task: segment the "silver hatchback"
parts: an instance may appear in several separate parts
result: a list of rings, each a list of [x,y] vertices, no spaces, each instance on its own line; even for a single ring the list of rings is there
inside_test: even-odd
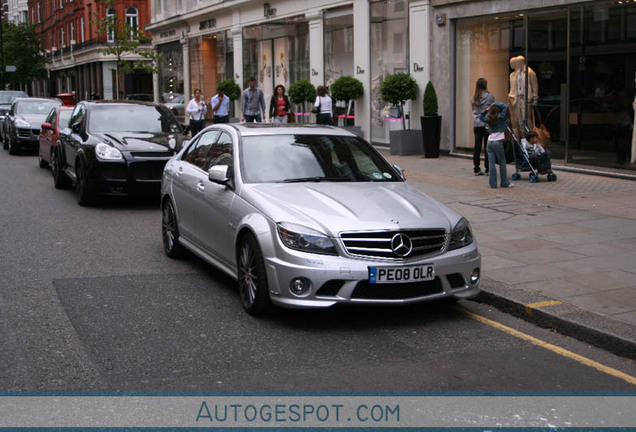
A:
[[[165,166],[162,182],[162,234],[165,253],[171,257],[179,257],[186,248],[237,280],[241,300],[246,312],[256,315],[265,312],[271,304],[288,307],[327,307],[337,304],[405,304],[440,299],[474,298],[479,292],[481,258],[468,221],[460,215],[406,182],[399,168],[391,165],[366,141],[344,130],[327,126],[250,123],[213,125],[200,132]]]

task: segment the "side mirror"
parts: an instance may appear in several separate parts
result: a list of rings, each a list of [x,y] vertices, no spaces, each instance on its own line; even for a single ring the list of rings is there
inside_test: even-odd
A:
[[[393,167],[397,172],[401,178],[402,180],[406,181],[406,179],[405,172],[397,165],[393,165]]]
[[[214,165],[208,172],[208,176],[209,180],[215,183],[222,184],[227,184],[230,179],[229,173],[230,167],[227,165]]]
[[[52,125],[49,123],[45,123],[41,124],[41,129],[44,130],[50,130],[52,129]]]

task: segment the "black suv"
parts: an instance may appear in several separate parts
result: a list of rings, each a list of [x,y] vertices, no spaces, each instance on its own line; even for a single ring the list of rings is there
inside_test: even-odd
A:
[[[75,106],[68,127],[60,131],[58,142],[51,160],[55,188],[75,185],[79,205],[88,205],[99,195],[124,195],[147,193],[159,195],[164,165],[181,148],[187,129],[178,123],[171,111],[161,104],[127,101],[108,102],[104,101],[82,101]]]

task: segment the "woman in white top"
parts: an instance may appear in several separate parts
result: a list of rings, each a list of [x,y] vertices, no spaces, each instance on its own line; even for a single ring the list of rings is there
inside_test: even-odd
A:
[[[192,138],[200,131],[205,128],[205,116],[207,112],[207,107],[205,101],[201,97],[201,90],[197,88],[194,92],[194,98],[190,100],[186,108],[186,114],[189,115],[189,124]]]
[[[332,100],[328,93],[327,87],[323,86],[318,86],[317,91],[317,97],[313,106],[320,109],[316,117],[316,123],[319,124],[329,125],[333,125],[333,119]]]

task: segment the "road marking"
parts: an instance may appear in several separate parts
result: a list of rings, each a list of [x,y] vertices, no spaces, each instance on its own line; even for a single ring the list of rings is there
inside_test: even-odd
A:
[[[564,302],[556,300],[551,301],[537,302],[525,305],[525,309],[526,315],[531,316],[532,316],[533,310],[540,307],[550,306],[562,304]]]
[[[632,376],[577,354],[524,333],[489,319],[457,307],[456,309],[471,318],[478,321],[507,333],[518,338],[529,341],[534,344],[554,352],[560,355],[574,360],[587,366],[595,369],[623,380],[631,384],[636,385],[636,378]]]

